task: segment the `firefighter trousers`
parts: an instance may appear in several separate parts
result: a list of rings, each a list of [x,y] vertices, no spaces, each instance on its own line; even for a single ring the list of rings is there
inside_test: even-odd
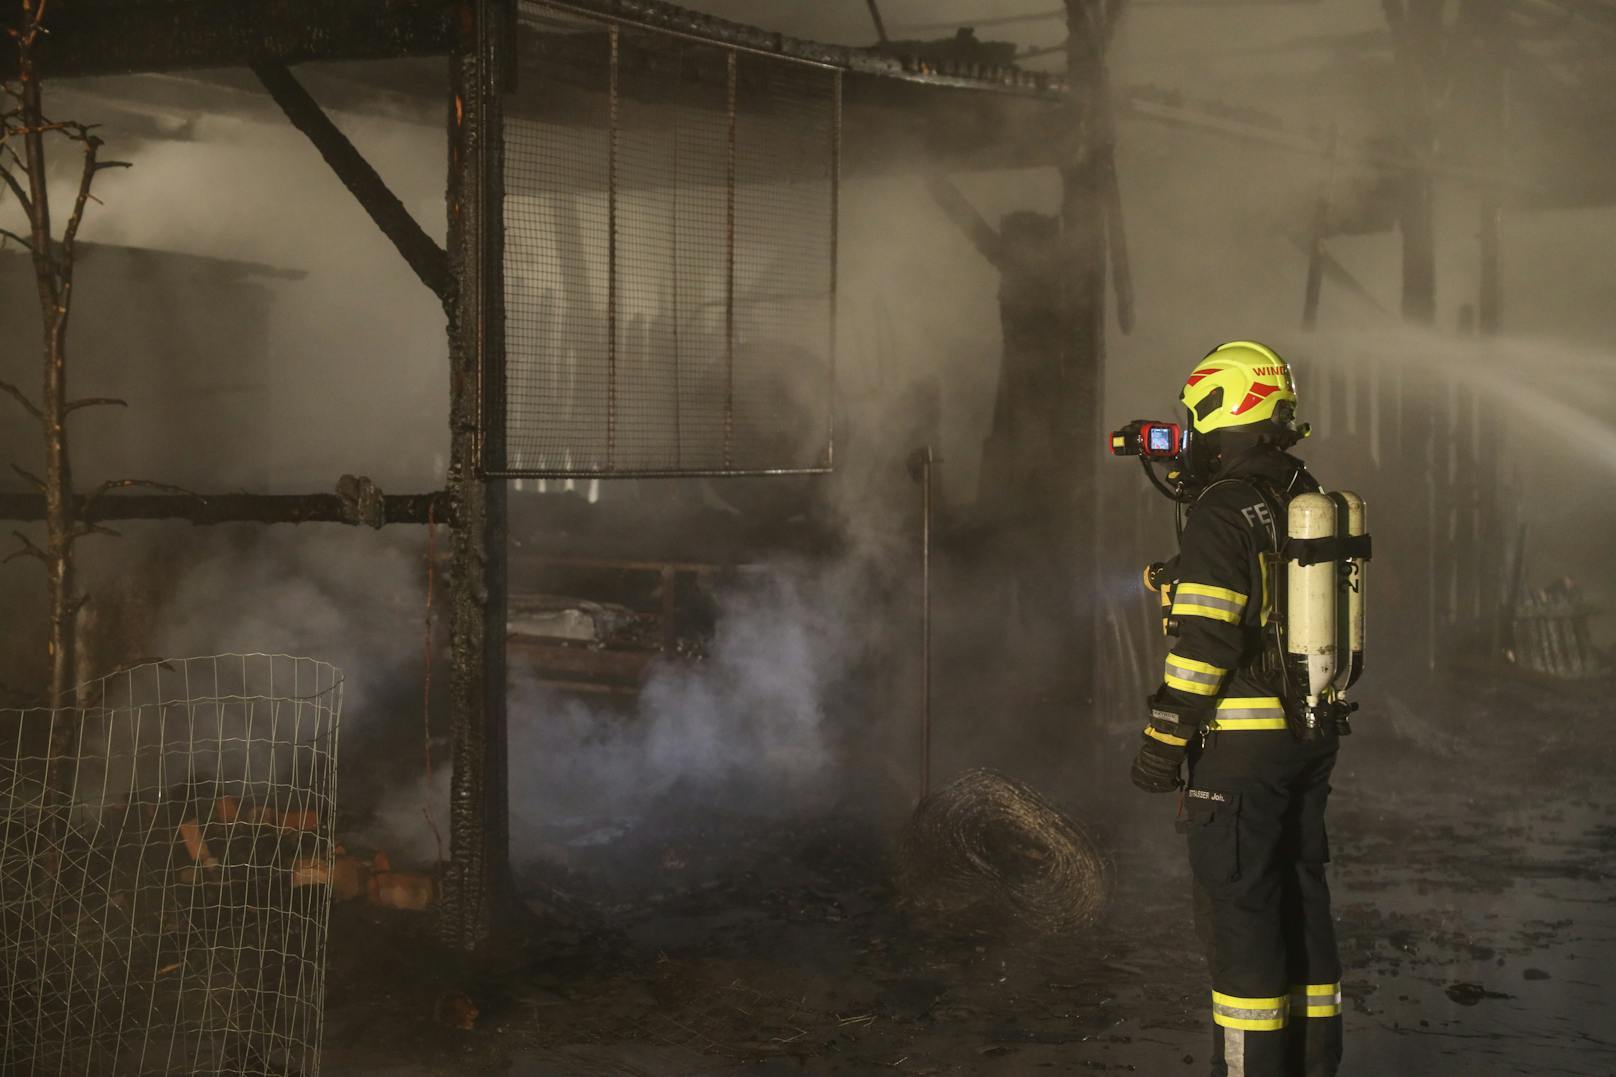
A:
[[[1195,882],[1195,924],[1208,953],[1212,977],[1213,1077],[1336,1077],[1342,1053],[1341,974],[1325,871],[1328,855],[1325,812],[1338,741],[1334,735],[1305,744],[1283,729],[1216,732],[1190,749],[1190,780],[1180,814]]]

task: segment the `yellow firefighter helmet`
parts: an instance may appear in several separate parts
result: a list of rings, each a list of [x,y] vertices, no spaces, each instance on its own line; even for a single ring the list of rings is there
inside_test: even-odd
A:
[[[1257,342],[1237,341],[1223,344],[1208,354],[1188,378],[1179,398],[1189,410],[1194,429],[1200,434],[1264,422],[1275,422],[1284,427],[1291,427],[1297,403],[1294,379],[1289,364],[1270,348]]]

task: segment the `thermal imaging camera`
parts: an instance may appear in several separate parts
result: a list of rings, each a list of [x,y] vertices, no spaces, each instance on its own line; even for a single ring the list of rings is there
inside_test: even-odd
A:
[[[1111,435],[1111,453],[1116,456],[1137,456],[1153,461],[1166,461],[1178,458],[1184,450],[1183,430],[1178,424],[1152,420],[1136,420]]]

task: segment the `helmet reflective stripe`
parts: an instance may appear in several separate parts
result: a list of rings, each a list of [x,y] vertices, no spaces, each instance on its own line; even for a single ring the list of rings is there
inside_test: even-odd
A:
[[[1231,410],[1231,414],[1241,414],[1261,404],[1266,398],[1280,389],[1280,385],[1263,382],[1254,382],[1251,386],[1242,402]]]
[[[1220,429],[1276,420],[1284,421],[1294,412],[1297,400],[1293,375],[1287,363],[1270,348],[1257,342],[1237,341],[1221,345],[1206,356],[1186,380],[1180,399],[1189,410],[1194,430],[1203,434]],[[1289,405],[1284,415],[1280,414],[1281,404]]]

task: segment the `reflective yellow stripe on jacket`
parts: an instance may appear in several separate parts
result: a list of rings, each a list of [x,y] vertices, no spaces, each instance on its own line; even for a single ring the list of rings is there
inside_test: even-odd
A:
[[[1147,736],[1168,745],[1181,748],[1188,745],[1188,739],[1157,729],[1153,725],[1147,724],[1142,731]]]
[[[1169,686],[1188,693],[1216,697],[1229,670],[1201,661],[1180,656],[1170,652],[1166,658],[1164,679]]]
[[[1237,625],[1241,624],[1248,599],[1247,595],[1228,589],[1200,583],[1180,582],[1175,589],[1171,615],[1175,617],[1198,616]]]
[[[1216,716],[1211,728],[1220,731],[1256,730],[1283,730],[1287,728],[1286,716],[1279,697],[1225,697],[1218,701]]]

